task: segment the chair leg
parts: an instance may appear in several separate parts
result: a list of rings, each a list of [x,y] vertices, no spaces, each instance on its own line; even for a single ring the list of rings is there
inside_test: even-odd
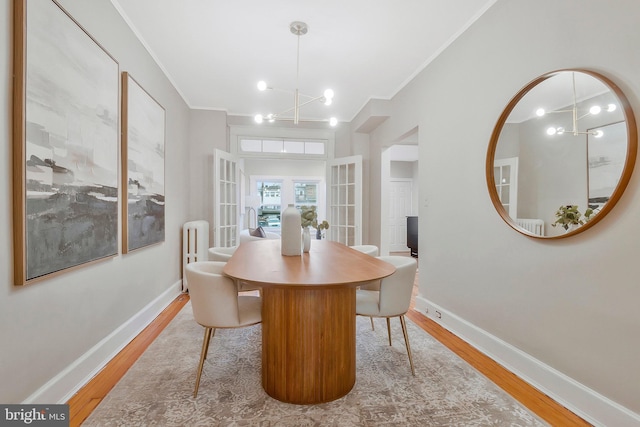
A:
[[[388,317],[386,318],[388,333],[389,341],[389,345],[392,346],[391,332],[390,323],[390,318]]]
[[[372,330],[375,330],[373,319],[372,315],[371,317],[370,315],[371,327],[372,325]]]
[[[197,397],[198,390],[204,362],[212,333],[212,328],[205,328],[204,335],[203,343],[199,365],[197,370],[197,374],[194,392],[194,398]]]
[[[215,328],[211,328],[210,333],[210,338],[214,337],[216,329]],[[204,358],[205,359],[206,359],[208,354],[208,350],[209,346],[208,345],[205,351]]]
[[[411,350],[408,337],[405,320],[404,315],[400,315],[402,316],[399,316],[403,332],[404,338],[409,359],[411,368],[412,375],[415,376],[414,364],[413,363]]]

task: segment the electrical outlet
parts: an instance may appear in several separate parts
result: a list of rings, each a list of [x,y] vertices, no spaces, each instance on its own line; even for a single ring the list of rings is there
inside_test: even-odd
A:
[[[436,317],[440,319],[442,316],[441,312],[440,312],[436,310],[435,313],[436,313]]]

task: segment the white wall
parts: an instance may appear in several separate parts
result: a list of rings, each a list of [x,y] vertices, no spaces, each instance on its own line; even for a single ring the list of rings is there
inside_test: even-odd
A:
[[[400,178],[411,179],[413,176],[413,162],[401,161],[390,161],[390,174],[391,178]]]
[[[214,173],[213,166],[215,149],[229,152],[228,141],[228,132],[226,124],[227,114],[221,111],[199,110],[191,110],[189,116],[189,138],[182,145],[184,151],[188,153],[189,163],[187,168],[180,171],[188,178],[190,183],[188,192],[189,202],[188,221],[197,220],[204,220],[209,222],[209,241],[213,246],[214,238],[214,225],[213,221],[214,211]]]
[[[166,302],[179,293],[179,280],[181,276],[181,226],[188,217],[189,204],[188,195],[184,190],[189,185],[189,156],[187,151],[189,111],[181,98],[132,33],[108,0],[60,0],[62,4],[82,25],[119,63],[121,71],[128,71],[166,110],[165,182],[166,204],[166,239],[164,243],[90,265],[23,287],[13,286],[12,224],[11,133],[12,1],[3,1],[0,7],[0,51],[2,56],[0,96],[3,101],[0,107],[0,168],[2,175],[0,188],[0,326],[0,403],[19,403],[27,400],[42,403],[55,403],[83,381],[102,360],[106,359],[143,324],[154,317]],[[130,319],[144,309],[148,318]]]
[[[499,0],[468,30],[390,101],[390,117],[371,134],[371,182],[380,179],[376,161],[384,145],[418,124],[420,131],[420,290],[422,307],[439,307],[444,316],[438,321],[486,339],[498,356],[514,354],[538,370],[530,373],[533,380],[550,387],[574,409],[593,420],[612,426],[640,422],[640,341],[637,336],[640,330],[640,262],[640,191],[638,170],[633,175],[625,194],[612,212],[598,224],[580,235],[556,241],[536,240],[517,233],[502,221],[490,201],[485,176],[485,155],[494,124],[512,96],[536,76],[558,69],[580,67],[596,70],[612,78],[627,95],[635,112],[640,112],[640,57],[638,53],[640,2],[633,0],[599,1],[546,0],[528,1]],[[558,386],[544,382],[551,377],[562,382]],[[610,422],[617,415],[622,417],[619,423]],[[371,210],[378,209],[373,196]]]
[[[226,120],[226,113],[221,111],[191,110],[190,115],[188,143],[184,143],[184,149],[189,153],[189,168],[185,172],[189,173],[191,182],[190,213],[193,219],[203,219],[211,222],[213,201],[213,159],[215,149],[228,151]]]

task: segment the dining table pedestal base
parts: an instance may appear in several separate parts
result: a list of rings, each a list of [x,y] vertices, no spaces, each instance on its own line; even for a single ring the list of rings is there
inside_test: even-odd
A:
[[[346,395],[354,386],[356,377],[355,358],[355,286],[318,287],[288,286],[264,286],[262,290],[263,305],[262,314],[262,385],[267,394],[280,401],[296,404],[314,404],[332,401]]]

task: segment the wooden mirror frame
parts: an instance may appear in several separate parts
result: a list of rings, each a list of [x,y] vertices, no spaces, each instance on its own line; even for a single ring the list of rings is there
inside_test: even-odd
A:
[[[608,78],[599,73],[584,69],[560,69],[543,75],[535,79],[522,88],[510,101],[500,116],[494,128],[488,147],[486,162],[486,177],[490,198],[495,208],[503,220],[516,231],[527,236],[540,239],[558,239],[576,235],[592,227],[610,212],[621,197],[631,177],[637,156],[638,133],[634,113],[628,100],[620,88]],[[501,132],[506,121],[520,100],[537,85],[561,72],[577,72],[586,74],[599,80],[617,97],[624,114],[627,133],[627,146],[626,157],[619,181],[612,193],[610,198],[604,205],[601,210],[586,223],[563,234],[552,236],[540,236],[532,233],[518,225],[505,209],[501,202],[496,189],[494,171],[495,154]]]

